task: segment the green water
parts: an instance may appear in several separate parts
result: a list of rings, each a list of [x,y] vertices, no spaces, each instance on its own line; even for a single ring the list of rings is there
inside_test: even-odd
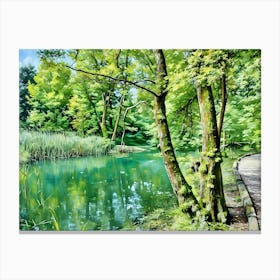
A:
[[[126,155],[78,158],[66,160],[44,161],[20,168],[20,230],[110,230],[129,229],[133,224],[137,224],[138,219],[156,209],[161,208],[167,209],[177,204],[164,167],[163,161],[158,152],[143,152]]]

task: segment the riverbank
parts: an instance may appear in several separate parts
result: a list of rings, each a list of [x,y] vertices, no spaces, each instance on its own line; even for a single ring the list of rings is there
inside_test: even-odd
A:
[[[130,224],[126,226],[123,230],[149,231],[162,231],[166,232],[171,231],[233,231],[246,231],[250,230],[249,227],[248,222],[239,189],[236,184],[234,173],[232,168],[233,162],[239,158],[244,152],[241,150],[237,150],[229,157],[223,158],[222,168],[224,183],[224,193],[230,217],[230,224],[212,223],[205,221],[202,216],[192,219],[182,212],[179,208],[163,209],[159,208],[148,214],[138,219],[136,219]],[[185,168],[185,178],[192,184],[195,193],[197,193],[196,186],[199,181],[199,173],[194,173],[190,174],[189,169],[190,162],[184,166]],[[195,152],[194,154],[191,156],[195,156]]]
[[[231,226],[221,223],[211,223],[206,221],[203,215],[198,215],[194,218],[190,218],[186,213],[183,213],[179,207],[169,209],[165,209],[159,208],[150,213],[142,218],[136,219],[130,224],[121,229],[124,231],[133,231],[131,230],[140,231],[160,231],[164,232],[189,231],[201,232],[208,231],[227,231],[232,230]]]

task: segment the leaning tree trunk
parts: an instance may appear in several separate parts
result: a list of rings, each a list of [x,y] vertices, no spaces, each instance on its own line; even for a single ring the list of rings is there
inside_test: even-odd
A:
[[[223,191],[223,187],[221,167],[220,165],[222,160],[220,152],[218,131],[217,127],[215,107],[211,87],[205,87],[197,86],[197,93],[200,111],[203,137],[202,152],[202,156],[200,168],[200,174],[201,178],[200,183],[200,196],[204,207],[210,212],[208,212],[211,221],[219,221],[223,222],[227,221],[228,214]]]
[[[113,133],[111,139],[113,141],[117,140],[116,139],[117,131],[119,124],[120,119],[122,110],[122,106],[124,101],[124,95],[123,95],[120,100],[120,102],[117,115],[114,128]]]
[[[100,125],[102,133],[102,135],[104,138],[108,138],[108,135],[106,125],[106,121],[108,105],[108,101],[110,97],[110,94],[108,93],[104,93],[102,94],[103,104],[103,110],[102,117]]]
[[[139,102],[127,108],[126,109],[125,114],[124,112],[123,123],[123,131],[121,139],[121,143],[122,149],[122,151],[125,145],[124,141],[125,133],[126,132],[125,129],[125,121],[128,111],[134,108],[143,103],[145,103],[145,101],[139,101]]]
[[[173,190],[177,197],[179,204],[184,211],[189,213],[193,217],[198,208],[198,203],[196,198],[193,193],[191,188],[186,181],[181,171],[175,155],[172,143],[166,115],[165,97],[168,93],[168,79],[167,72],[164,55],[162,50],[155,50],[154,53],[156,58],[157,66],[157,79],[158,93],[155,97],[155,117],[157,126],[161,152],[164,160],[166,170],[172,186]]]

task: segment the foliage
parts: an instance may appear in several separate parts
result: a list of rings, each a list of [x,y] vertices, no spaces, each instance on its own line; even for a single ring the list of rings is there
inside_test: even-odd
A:
[[[232,67],[231,73],[232,75],[229,84],[229,89],[230,99],[228,104],[227,113],[224,126],[224,129],[226,133],[229,145],[236,143],[240,143],[244,148],[245,151],[253,150],[260,151],[261,147],[261,71],[260,50],[247,50],[249,51],[242,50],[236,54],[237,58]]]
[[[207,222],[203,216],[198,213],[197,217],[193,219],[181,211],[180,208],[174,208],[167,210],[162,209],[158,208],[148,215],[142,218],[137,225],[126,225],[128,226],[122,230],[127,230],[132,228],[145,231],[204,231],[219,230],[223,231],[231,229],[229,226],[221,223],[213,223]]]
[[[127,116],[125,125],[126,129],[125,140],[126,144],[145,144],[149,142],[156,146],[158,142],[153,117],[153,97],[144,90],[126,83],[126,80],[137,82],[137,84],[155,91],[155,60],[151,50],[86,50],[38,50],[41,59],[41,63],[34,79],[35,84],[28,85],[28,99],[20,101],[24,125],[30,128],[46,131],[75,131],[80,135],[98,135],[102,136],[105,128],[107,138],[111,138],[115,124],[117,125],[117,143],[119,143],[123,130],[123,116],[126,108],[140,101],[146,101],[145,105],[133,109]],[[175,149],[194,150],[201,148],[201,137],[200,114],[196,97],[195,84],[199,82],[212,86],[217,112],[219,117],[221,98],[221,75],[227,75],[227,85],[228,99],[223,128],[222,140],[225,147],[237,143],[244,146],[245,150],[256,149],[260,150],[261,119],[260,62],[260,50],[165,50],[169,82],[168,88],[169,92],[166,102],[168,119],[173,143]],[[82,72],[70,70],[67,66],[71,62],[77,69],[81,69],[86,72],[105,76],[92,75]],[[116,81],[106,77],[106,75],[120,80]],[[119,111],[120,111],[120,121],[116,124]],[[123,96],[124,103],[120,102]]]
[[[36,71],[34,67],[35,66],[29,65],[27,66],[20,67],[19,72],[19,112],[20,126],[25,126],[26,124],[26,120],[30,110],[32,107],[28,102],[29,93],[28,89],[28,85],[30,84],[34,84],[34,76],[36,75]]]
[[[43,63],[39,66],[37,75],[34,78],[35,84],[29,84],[28,89],[30,94],[29,103],[31,105],[32,109],[28,117],[27,122],[31,128],[39,129],[43,131],[64,131],[69,125],[69,121],[65,113],[72,91],[72,89],[69,83],[71,71],[62,64],[49,64]]]
[[[228,97],[224,121],[222,138],[223,148],[227,147],[231,148],[231,144],[244,147],[245,150],[256,150],[260,151],[261,145],[261,104],[261,89],[260,85],[261,81],[260,50],[188,50],[184,51],[172,50],[168,50],[166,53],[169,69],[170,84],[169,82],[170,93],[167,100],[168,118],[170,124],[174,146],[178,149],[191,149],[193,150],[201,148],[201,136],[200,115],[196,96],[195,87],[198,83],[206,85],[211,85],[215,101],[216,111],[219,117],[221,106],[221,79],[222,75],[226,75],[227,85],[227,93]]]

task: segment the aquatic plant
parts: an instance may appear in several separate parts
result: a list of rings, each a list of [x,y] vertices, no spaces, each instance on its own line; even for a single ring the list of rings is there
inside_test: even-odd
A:
[[[73,157],[93,155],[97,156],[108,153],[114,145],[110,140],[100,137],[96,136],[80,137],[74,134],[57,133],[53,133],[30,131],[26,131],[22,130],[24,131],[20,131],[20,137],[19,141],[20,149],[20,163],[24,162],[48,159],[63,158],[68,158]]]

